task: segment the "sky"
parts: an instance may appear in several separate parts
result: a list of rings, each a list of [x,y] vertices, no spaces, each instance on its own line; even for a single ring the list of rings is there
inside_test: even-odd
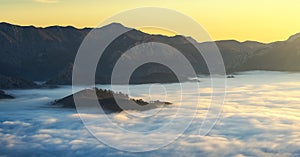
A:
[[[123,11],[141,7],[161,7],[175,10],[189,16],[203,26],[208,32],[213,40],[225,40],[232,39],[240,41],[253,40],[267,43],[280,40],[285,40],[292,35],[300,32],[300,22],[299,18],[300,12],[300,0],[191,0],[187,1],[181,0],[107,0],[19,0],[0,0],[0,21],[21,25],[32,25],[42,27],[53,25],[63,25],[61,26],[71,25],[79,28],[88,27],[96,27],[102,21],[114,15]],[[146,29],[144,31],[152,33],[169,33],[165,31]]]

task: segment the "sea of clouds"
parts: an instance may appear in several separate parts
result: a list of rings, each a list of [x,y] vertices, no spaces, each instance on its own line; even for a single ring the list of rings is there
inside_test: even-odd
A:
[[[89,119],[95,118],[94,114],[85,114],[79,115],[75,109],[60,108],[51,106],[50,102],[73,93],[70,86],[62,86],[57,89],[13,90],[6,91],[18,98],[15,100],[0,100],[0,156],[98,156],[223,156],[234,156],[238,157],[249,156],[300,156],[300,88],[299,73],[268,72],[262,71],[249,72],[239,73],[235,78],[227,80],[226,98],[223,106],[223,110],[219,120],[207,136],[199,136],[199,129],[203,120],[206,116],[206,111],[211,97],[210,79],[206,77],[200,77],[201,85],[198,90],[201,98],[199,109],[190,127],[173,142],[161,148],[152,151],[136,153],[123,151],[107,146],[93,136],[85,127],[79,116]],[[149,131],[157,129],[172,120],[176,111],[176,104],[161,109],[156,113],[152,111],[146,111],[145,114],[156,114],[146,118],[137,118],[125,112],[108,115],[114,125],[133,131]],[[179,88],[178,84],[167,84],[163,86],[157,85],[132,85],[131,96],[148,100],[170,100],[175,103]],[[123,136],[115,135],[109,126],[99,125],[94,126],[102,130],[96,134],[109,137],[112,141],[125,140],[132,141],[136,140],[134,136]],[[180,118],[179,124],[184,125],[186,119],[190,119],[189,114],[195,107],[194,100],[196,93],[191,93],[187,91],[189,98],[183,101],[183,110],[186,114]],[[144,139],[140,147],[161,142],[154,132],[150,139]],[[164,136],[178,136],[176,131],[164,132]],[[169,89],[168,98],[164,96],[164,89]],[[105,85],[98,85],[103,88],[110,88]]]

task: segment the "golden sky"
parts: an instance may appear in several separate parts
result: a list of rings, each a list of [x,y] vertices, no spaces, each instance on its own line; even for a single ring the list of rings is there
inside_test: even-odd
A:
[[[289,36],[300,32],[300,0],[0,0],[0,21],[23,25],[47,26],[54,25],[63,25],[61,26],[71,25],[77,27],[95,27],[103,20],[123,11],[140,7],[161,7],[176,10],[191,17],[204,27],[211,36],[213,40],[218,40],[233,39],[241,41],[250,40],[254,40],[264,42],[270,42],[280,40],[286,40]],[[148,32],[152,30],[147,29]]]

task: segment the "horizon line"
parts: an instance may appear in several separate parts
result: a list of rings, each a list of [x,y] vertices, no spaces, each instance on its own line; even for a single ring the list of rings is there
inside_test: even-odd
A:
[[[147,32],[140,30],[141,29],[131,28],[134,29],[140,31],[147,34],[154,35],[160,35],[169,37],[182,36],[187,37],[191,37],[191,38],[199,43],[212,42],[229,41],[236,41],[240,43],[251,42],[257,42],[263,44],[270,44],[276,42],[286,41],[295,35],[300,34],[300,31],[297,33],[289,35],[289,36],[287,39],[283,40],[274,40],[269,42],[265,42],[256,40],[249,40],[249,39],[241,41],[241,40],[231,38],[227,39],[223,39],[207,41],[200,42],[194,38],[190,36],[188,36],[181,34],[172,35],[172,36],[164,34],[159,34]],[[119,24],[123,26],[123,27],[127,27],[127,26],[125,26],[121,23],[117,22],[113,22],[109,24],[101,26],[102,27],[81,27],[70,25],[61,25],[57,24],[53,25],[41,26],[30,24],[26,25],[18,24],[10,22],[4,21],[0,21],[0,24],[7,24],[22,27],[32,27],[42,29],[46,29],[52,27],[63,27],[61,28],[71,27],[79,30],[88,29],[102,28],[103,27],[112,24]],[[130,28],[132,27],[128,27],[129,28]]]

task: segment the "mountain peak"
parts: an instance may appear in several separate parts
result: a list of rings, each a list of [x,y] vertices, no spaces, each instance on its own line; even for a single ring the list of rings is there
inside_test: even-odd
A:
[[[123,29],[130,31],[128,30],[133,29],[131,28],[125,27],[125,26],[119,23],[116,23],[115,22],[105,25],[99,26],[96,28],[94,29],[99,29],[104,30],[108,33],[112,33],[120,30],[125,30]]]
[[[12,24],[5,22],[0,22],[0,25],[12,25]]]
[[[100,27],[101,28],[127,28],[125,26],[120,23],[114,22]]]

